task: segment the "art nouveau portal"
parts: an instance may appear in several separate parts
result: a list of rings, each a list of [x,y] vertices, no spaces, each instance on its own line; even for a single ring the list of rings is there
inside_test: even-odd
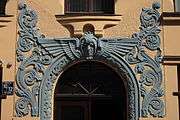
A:
[[[158,11],[160,7],[159,3],[154,3],[151,8],[143,8],[140,17],[141,25],[140,32],[133,34],[131,38],[119,38],[121,37],[106,39],[108,38],[99,38],[90,32],[85,33],[81,38],[50,38],[46,37],[38,31],[36,24],[38,19],[35,11],[31,10],[22,2],[19,6],[20,13],[19,14],[19,39],[17,43],[17,60],[20,64],[17,73],[17,89],[16,93],[17,97],[15,110],[18,117],[22,117],[30,114],[35,117],[39,116],[41,120],[53,120],[53,115],[57,115],[53,109],[55,107],[60,103],[57,102],[64,102],[63,100],[55,101],[56,97],[60,99],[67,99],[68,96],[62,97],[65,93],[73,95],[76,94],[80,95],[85,94],[86,98],[84,102],[90,105],[93,109],[98,111],[98,109],[102,110],[97,99],[98,97],[93,95],[98,95],[102,97],[101,102],[107,105],[113,101],[118,107],[122,105],[115,100],[119,100],[125,104],[124,109],[126,112],[123,114],[121,109],[117,107],[116,112],[122,113],[123,120],[138,120],[140,116],[145,117],[151,116],[156,117],[164,117],[164,106],[162,82],[162,72],[160,64],[161,60],[160,40],[159,33],[160,32],[159,25],[159,19],[160,15]],[[96,65],[102,65],[106,71],[110,78],[114,80],[106,79],[102,82],[103,76],[101,73],[96,74],[97,76],[92,79],[82,79],[81,74],[77,80],[68,78],[67,72],[72,73],[67,68],[81,68],[80,66],[85,63],[93,66],[97,69]],[[63,80],[70,85],[75,87],[73,88],[64,89],[60,84],[63,84]],[[86,84],[84,83],[94,80],[94,88],[92,83]],[[80,91],[72,94],[74,88],[78,89]],[[155,53],[152,55],[148,55],[148,51]],[[56,86],[61,86],[58,91]],[[85,112],[86,114],[92,114],[91,112]],[[95,97],[94,101],[89,98]],[[122,93],[123,98],[119,97]],[[80,101],[81,97],[76,98]],[[105,98],[110,99],[107,102]],[[86,72],[90,71],[86,68]],[[116,93],[113,89],[117,89]],[[66,92],[71,89],[71,92]],[[91,89],[87,89],[90,87],[91,85]],[[98,87],[100,91],[98,93]],[[105,109],[104,112],[108,112]]]

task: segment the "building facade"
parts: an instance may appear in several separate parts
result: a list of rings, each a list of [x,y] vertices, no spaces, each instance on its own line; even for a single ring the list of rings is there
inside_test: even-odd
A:
[[[180,51],[178,38],[180,31],[180,4],[179,0],[138,0],[134,1],[126,0],[32,0],[23,0],[19,1],[15,0],[2,0],[0,3],[0,91],[0,120],[95,120],[102,119],[107,120],[111,119],[134,120],[179,120],[180,82],[179,83],[180,65]]]

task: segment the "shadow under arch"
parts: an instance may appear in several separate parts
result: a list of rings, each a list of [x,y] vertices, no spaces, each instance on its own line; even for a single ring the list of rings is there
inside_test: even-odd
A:
[[[105,63],[94,60],[88,60],[84,61],[79,61],[71,65],[64,71],[62,73],[58,79],[54,92],[54,105],[53,109],[54,111],[53,115],[54,120],[72,120],[76,118],[78,120],[95,120],[99,119],[108,120],[112,119],[127,120],[128,111],[127,110],[128,106],[127,105],[127,89],[128,91],[127,82],[127,78],[123,74],[123,70],[121,74],[117,73],[111,66],[105,64]],[[76,112],[76,114],[72,113]]]
[[[58,81],[58,79],[64,71],[65,71],[71,66],[79,62],[86,61],[88,60],[82,59],[77,59],[71,60],[66,57],[66,56],[63,56],[56,58],[52,63],[47,69],[44,76],[45,76],[44,80],[42,82],[40,90],[40,99],[41,103],[39,104],[40,106],[40,119],[43,120],[48,120],[53,119],[54,95],[56,85]],[[115,57],[111,57],[111,59],[107,58],[103,56],[97,56],[93,58],[92,61],[97,61],[103,63],[111,68],[113,68],[117,73],[127,77],[127,86],[128,86],[127,90],[128,98],[127,96],[128,102],[127,100],[128,109],[127,107],[128,115],[128,120],[138,120],[139,116],[139,99],[140,101],[139,93],[139,89],[138,82],[135,75],[133,71],[129,65],[123,58],[119,57],[120,58]]]

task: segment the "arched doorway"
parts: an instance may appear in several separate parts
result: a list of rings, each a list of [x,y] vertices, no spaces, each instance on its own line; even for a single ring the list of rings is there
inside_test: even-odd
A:
[[[103,63],[95,61],[88,61],[84,62],[81,62],[74,65],[69,68],[62,74],[57,83],[55,91],[54,108],[54,120],[110,120],[127,120],[128,113],[127,106],[127,85],[126,81],[111,68]]]
[[[26,116],[30,114],[34,117],[38,117],[42,120],[52,120],[54,112],[53,106],[55,87],[58,80],[57,78],[70,64],[84,60],[97,60],[109,64],[115,68],[120,76],[123,72],[126,77],[123,81],[128,81],[128,85],[124,85],[125,89],[123,90],[127,90],[124,95],[128,94],[127,100],[128,110],[128,120],[139,120],[140,116],[146,117],[150,116],[157,117],[164,117],[164,108],[165,108],[163,96],[164,96],[162,86],[163,82],[162,75],[163,77],[161,66],[162,58],[161,53],[159,32],[154,33],[154,31],[148,30],[151,28],[156,31],[159,31],[159,22],[160,14],[158,10],[161,6],[157,3],[153,3],[152,8],[142,9],[140,17],[141,24],[140,28],[144,27],[140,31],[136,33],[130,38],[122,38],[118,36],[114,38],[97,38],[94,34],[88,33],[84,34],[81,38],[49,38],[38,32],[38,29],[36,25],[37,21],[37,16],[35,11],[28,8],[26,4],[23,1],[19,6],[20,13],[18,18],[19,28],[19,36],[17,44],[17,61],[19,62],[19,66],[17,70],[16,81],[17,86],[16,94],[18,97],[15,104],[16,116],[21,117]],[[28,26],[26,23],[27,19],[30,20]],[[151,55],[152,51],[154,56]],[[153,19],[146,19],[149,18]]]

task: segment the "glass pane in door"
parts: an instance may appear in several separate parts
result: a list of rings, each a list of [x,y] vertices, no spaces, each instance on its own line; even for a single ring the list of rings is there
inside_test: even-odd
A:
[[[87,108],[87,103],[84,101],[67,100],[67,101],[58,100],[54,103],[56,104],[56,109],[55,107],[56,112],[54,118],[56,120],[87,120],[88,109]]]
[[[96,64],[95,62],[89,61],[87,62],[82,62],[81,64],[77,64],[73,66],[63,73],[60,78],[55,91],[55,110],[54,119],[57,120],[127,120],[127,99],[125,87],[123,81],[116,73],[102,64],[100,63]]]
[[[60,115],[61,113],[61,117],[62,119],[60,120],[84,120],[84,108],[80,106],[63,106],[61,107],[61,111]]]
[[[123,112],[126,112],[126,110],[122,111],[122,107],[119,103],[123,101],[118,101],[111,99],[112,100],[102,99],[100,100],[96,100],[92,101],[92,119],[90,120],[126,120],[124,114],[123,116]]]

